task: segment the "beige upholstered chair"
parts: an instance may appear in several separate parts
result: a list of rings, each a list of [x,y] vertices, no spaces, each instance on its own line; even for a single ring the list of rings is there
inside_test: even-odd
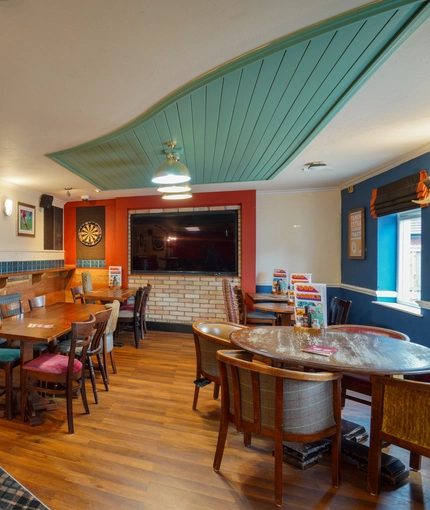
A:
[[[332,484],[336,487],[340,485],[341,421],[340,390],[341,374],[322,372],[301,372],[274,368],[264,364],[253,362],[251,352],[232,350],[225,351],[219,350],[217,354],[220,372],[222,396],[220,427],[213,467],[215,471],[219,471],[227,437],[229,420],[235,424],[238,431],[244,431],[244,445],[250,445],[252,433],[274,439],[275,475],[275,499],[277,506],[282,506],[282,490],[283,441],[306,443],[314,442],[326,438],[331,438],[332,452]]]
[[[377,495],[379,491],[379,483],[381,464],[381,453],[382,441],[407,449],[418,458],[422,455],[430,458],[430,436],[429,432],[430,414],[430,384],[424,382],[410,381],[392,378],[373,376],[372,381],[373,386],[370,436],[368,482],[367,489],[372,494]]]
[[[120,304],[118,300],[115,300],[111,303],[107,303],[105,307],[112,310],[112,312],[103,335],[102,351],[103,355],[103,361],[106,372],[106,377],[109,382],[109,374],[107,368],[107,355],[109,353],[113,372],[115,375],[117,371],[114,354],[114,333],[116,329]]]
[[[93,291],[93,287],[91,273],[88,271],[83,271],[81,275],[83,294]],[[96,302],[93,300],[85,300],[85,302],[90,304],[94,304]]]
[[[212,382],[214,383],[213,398],[217,400],[219,393],[220,380],[219,373],[218,362],[216,355],[217,350],[222,349],[232,349],[236,348],[230,342],[229,337],[230,333],[242,329],[246,327],[234,323],[218,321],[197,321],[192,326],[193,330],[196,354],[196,375],[194,396],[192,409],[196,410],[200,387],[203,387]]]

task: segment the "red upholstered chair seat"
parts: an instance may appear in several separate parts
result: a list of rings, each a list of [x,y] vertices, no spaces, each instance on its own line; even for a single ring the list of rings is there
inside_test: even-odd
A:
[[[57,354],[45,353],[40,356],[32,360],[25,365],[25,369],[29,371],[33,371],[49,373],[54,374],[66,374],[68,367],[68,357]],[[82,362],[76,359],[75,358],[73,366],[73,373],[79,372],[82,368]]]

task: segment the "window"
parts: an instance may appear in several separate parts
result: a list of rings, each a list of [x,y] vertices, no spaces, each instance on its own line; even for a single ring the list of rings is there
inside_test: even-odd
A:
[[[418,306],[416,301],[421,299],[421,213],[419,209],[398,214],[398,230],[397,237],[398,241],[397,252],[397,302],[411,306]]]

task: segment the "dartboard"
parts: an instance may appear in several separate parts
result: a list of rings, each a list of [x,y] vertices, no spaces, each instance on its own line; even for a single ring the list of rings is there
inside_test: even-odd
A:
[[[84,223],[79,227],[78,236],[80,242],[86,246],[93,246],[97,245],[100,241],[102,237],[102,230],[99,224],[92,221],[88,221]]]

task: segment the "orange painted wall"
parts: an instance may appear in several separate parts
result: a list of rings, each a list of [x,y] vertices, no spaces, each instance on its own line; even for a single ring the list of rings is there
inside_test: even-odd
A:
[[[76,208],[81,207],[105,206],[106,216],[105,238],[106,242],[106,268],[110,265],[118,265],[128,269],[128,210],[145,209],[162,209],[192,207],[210,207],[232,205],[240,205],[242,212],[242,244],[241,248],[242,286],[246,292],[254,292],[256,281],[256,193],[253,189],[248,191],[205,193],[195,193],[191,199],[174,203],[167,202],[158,195],[154,196],[128,197],[109,200],[93,200],[86,202],[72,202],[65,205],[64,212],[65,263],[76,265],[76,244],[77,240],[76,227]],[[123,285],[127,285],[128,278],[127,273],[123,273]]]

